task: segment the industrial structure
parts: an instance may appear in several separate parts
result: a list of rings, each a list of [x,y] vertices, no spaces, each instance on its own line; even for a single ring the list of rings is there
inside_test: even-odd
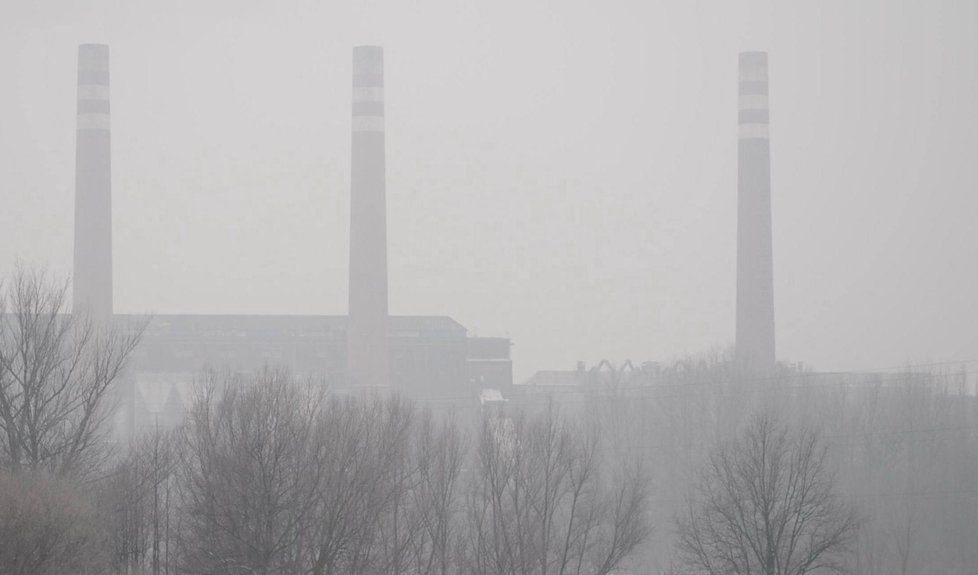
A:
[[[162,315],[151,318],[127,376],[122,422],[130,431],[153,419],[175,424],[189,403],[192,386],[206,368],[246,372],[270,365],[284,365],[299,377],[323,379],[336,389],[389,390],[426,401],[459,402],[526,394],[512,386],[511,342],[506,338],[475,338],[449,316],[389,316],[388,303],[385,118],[384,113],[384,56],[381,46],[358,46],[353,49],[351,148],[349,293],[348,316]],[[767,371],[775,368],[771,192],[767,53],[745,52],[739,55],[738,184],[736,359],[754,371]],[[78,65],[74,278],[74,306],[101,319],[131,324],[138,317],[113,315],[111,204],[111,134],[109,100],[109,49],[106,45],[86,44],[79,46]],[[655,373],[648,364],[637,370],[627,363],[620,371],[603,364],[587,371],[540,372],[519,388],[530,390],[590,388],[596,379],[648,383]]]
[[[349,379],[353,383],[374,387],[386,387],[389,383],[387,329],[388,303],[386,223],[385,147],[383,49],[375,46],[358,46],[353,51],[353,85],[351,166],[349,293],[349,318],[347,334]]]
[[[738,184],[736,329],[736,355],[739,361],[752,370],[769,371],[775,366],[775,326],[774,313],[770,157],[768,86],[768,55],[763,52],[744,52],[739,55],[739,92]]]
[[[738,178],[736,320],[735,358],[739,373],[774,373],[776,369],[773,279],[771,184],[768,84],[768,56],[766,52],[751,51],[739,53],[738,106]],[[546,370],[538,372],[514,387],[514,399],[536,395],[559,394],[563,396],[591,393],[596,389],[650,389],[662,375],[656,362],[644,362],[638,369],[628,360],[617,368],[607,360],[603,360],[587,370],[581,361],[575,370]]]
[[[155,423],[156,417],[167,426],[177,423],[193,397],[194,387],[206,370],[250,373],[265,367],[285,367],[299,379],[322,383],[338,393],[365,389],[348,377],[347,347],[350,318],[343,316],[283,315],[158,315],[151,319],[140,344],[133,353],[127,376],[130,395],[123,394],[123,402],[130,407],[119,415],[121,428],[129,429]],[[513,381],[509,338],[468,337],[465,328],[448,316],[390,316],[387,321],[390,376],[389,389],[434,407],[476,403],[483,389],[508,389]],[[116,321],[123,327],[140,321],[139,316],[116,315]]]
[[[193,385],[207,369],[246,373],[268,366],[285,366],[298,377],[319,380],[336,390],[390,390],[426,402],[477,404],[483,389],[504,389],[513,384],[509,339],[468,337],[465,327],[446,316],[388,316],[384,117],[383,110],[383,51],[377,46],[354,47],[351,182],[350,296],[348,316],[158,315],[151,318],[119,392],[122,407],[117,414],[118,429],[125,436],[148,424],[170,426],[179,422],[192,399]],[[111,163],[109,108],[109,51],[106,45],[86,44],[79,46],[74,265],[74,307],[102,321],[113,321],[124,329],[143,318],[112,313]]]
[[[77,89],[76,170],[73,300],[76,309],[83,308],[94,317],[104,321],[113,314],[111,197],[111,162],[109,78],[109,47],[101,44],[84,44],[79,47]]]

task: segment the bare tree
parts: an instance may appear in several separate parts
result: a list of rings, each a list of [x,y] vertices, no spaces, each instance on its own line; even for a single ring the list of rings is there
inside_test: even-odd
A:
[[[316,501],[315,522],[311,539],[311,573],[318,575],[341,573],[399,573],[416,529],[404,512],[406,492],[412,488],[413,474],[408,460],[413,417],[412,406],[401,398],[334,398],[322,417],[318,433],[317,452],[324,470]]]
[[[44,273],[18,268],[10,281],[0,291],[0,466],[10,468],[47,469],[60,474],[86,475],[96,469],[101,462],[102,435],[107,431],[106,421],[112,410],[111,391],[139,340],[145,325],[133,326],[123,330],[95,322],[80,314],[68,313],[66,301],[68,283],[49,283]]]
[[[461,488],[460,481],[466,448],[466,441],[453,418],[437,423],[428,411],[423,417],[418,428],[415,457],[417,474],[411,506],[415,536],[411,542],[411,564],[410,573],[444,575],[454,572],[455,562],[453,551],[460,533],[458,492]]]
[[[292,384],[286,372],[265,370],[250,380],[230,375],[212,379],[203,389],[185,424],[181,464],[183,508],[181,531],[182,572],[233,574],[237,573],[282,574],[300,573],[301,549],[315,501],[322,461],[315,452],[316,416],[320,407],[321,394],[304,390]]]
[[[483,573],[601,575],[614,572],[650,533],[646,512],[647,494],[645,478],[640,471],[609,476],[598,458],[598,436],[571,424],[551,405],[544,415],[533,417],[519,415],[513,419],[488,417],[484,420],[478,447],[472,487],[467,500],[468,523],[464,551],[464,572]]]
[[[439,427],[427,417],[417,426],[413,404],[396,397],[327,397],[320,388],[304,388],[283,371],[264,371],[253,377],[211,376],[210,385],[204,386],[184,425],[180,465],[181,566],[184,572],[202,573],[353,574],[451,573],[451,554],[457,523],[454,514],[456,483],[460,473],[463,446],[457,428],[448,422]]]
[[[0,470],[0,573],[11,575],[59,575],[67,573],[83,575],[105,573],[102,541],[95,511],[81,492],[59,479],[51,477],[43,472],[20,471],[15,473]]]
[[[791,431],[766,411],[749,420],[744,432],[733,441],[722,445],[710,456],[679,525],[678,550],[689,572],[711,575],[734,573],[746,575],[804,575],[808,573],[845,571],[844,556],[855,539],[860,522],[856,512],[835,494],[835,481],[827,466],[827,446],[816,431]]]
[[[173,435],[158,428],[136,439],[126,454],[100,483],[98,502],[107,532],[109,553],[114,573],[151,573],[158,575],[169,569],[173,538],[169,528],[175,506],[171,506],[176,460]]]
[[[186,421],[180,449],[180,571],[189,573],[336,574],[373,575],[450,573],[605,574],[616,571],[648,534],[645,479],[640,470],[621,474],[607,472],[599,462],[597,436],[567,422],[554,408],[546,417],[520,418],[516,429],[497,426],[502,420],[487,418],[472,476],[462,474],[467,452],[465,438],[452,419],[438,420],[426,411],[420,419],[412,403],[396,397],[328,397],[319,389],[305,389],[284,372],[264,371],[253,377],[224,376],[204,386]],[[150,550],[160,548],[144,505],[139,565],[146,565]],[[144,458],[158,450],[145,442],[139,446]],[[471,494],[467,501],[462,495],[467,478]]]

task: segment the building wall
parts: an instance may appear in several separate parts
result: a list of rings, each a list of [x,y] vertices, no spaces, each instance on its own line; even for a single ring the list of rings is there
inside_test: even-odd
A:
[[[166,426],[176,425],[183,416],[175,406],[188,407],[193,399],[193,386],[206,369],[250,373],[267,366],[285,366],[297,377],[319,379],[339,391],[348,390],[346,316],[207,316],[180,315],[153,317],[133,355],[120,398],[128,413],[119,420],[130,431],[160,422]],[[512,384],[512,363],[509,357],[510,341],[505,338],[468,338],[465,328],[450,318],[442,316],[391,316],[389,324],[390,390],[421,401],[477,402],[480,388],[508,389]],[[126,325],[136,324],[141,320],[130,316],[116,316],[118,323]]]

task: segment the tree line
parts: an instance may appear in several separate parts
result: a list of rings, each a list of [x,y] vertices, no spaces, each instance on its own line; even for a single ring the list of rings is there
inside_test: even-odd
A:
[[[711,441],[687,444],[688,474],[678,504],[663,518],[662,498],[672,487],[659,470],[682,466],[646,448],[656,440],[682,450],[686,441],[681,434],[657,439],[634,431],[649,418],[662,419],[662,412],[629,413],[629,406],[647,405],[625,397],[576,409],[552,399],[534,408],[488,410],[475,419],[435,413],[392,395],[336,395],[320,382],[298,380],[285,370],[270,367],[256,373],[210,372],[201,375],[183,423],[175,429],[154,428],[124,443],[107,435],[125,368],[144,326],[107,326],[66,310],[67,283],[53,284],[41,273],[19,269],[0,296],[0,572],[20,574],[74,573],[165,574],[471,574],[568,575],[666,572],[646,559],[667,541],[668,569],[681,573],[795,575],[848,569],[865,518],[840,492],[830,443],[816,425],[797,425],[772,406],[754,408]]]

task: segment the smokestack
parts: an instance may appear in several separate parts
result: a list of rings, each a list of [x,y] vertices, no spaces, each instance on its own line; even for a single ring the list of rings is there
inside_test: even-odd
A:
[[[383,76],[383,49],[376,46],[358,46],[353,49],[353,76],[350,253],[348,346],[348,370],[350,382],[356,385],[383,387],[389,385],[389,363],[387,333],[388,299],[386,239],[385,155]]]
[[[73,298],[74,311],[87,311],[95,319],[105,320],[113,314],[111,198],[110,125],[109,94],[109,49],[107,45],[82,43],[79,47],[78,60],[75,202],[75,216]]]
[[[736,353],[739,360],[751,368],[762,371],[773,368],[775,361],[771,196],[768,87],[768,58],[766,52],[743,52],[739,58],[739,113],[737,278]]]

